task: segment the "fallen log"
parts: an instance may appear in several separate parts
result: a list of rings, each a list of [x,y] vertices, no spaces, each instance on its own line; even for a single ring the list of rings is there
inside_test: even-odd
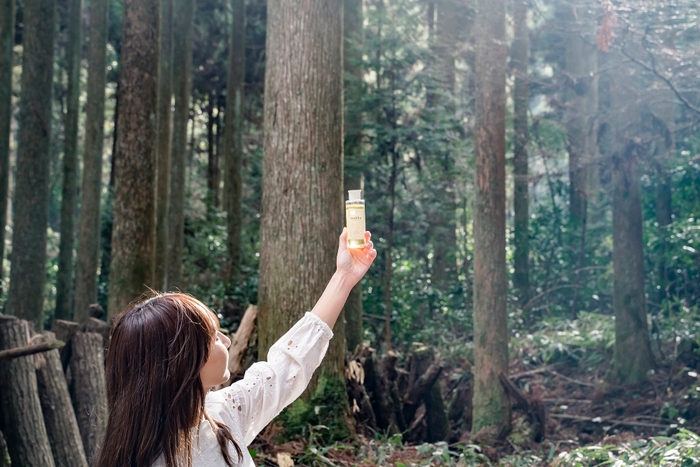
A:
[[[72,376],[71,392],[81,438],[83,442],[86,458],[90,464],[105,433],[107,418],[106,382],[104,360],[103,339],[100,334],[92,333],[77,332],[73,338],[73,347],[70,365]]]
[[[10,349],[0,351],[0,361],[10,360],[16,358],[54,350],[59,349],[65,346],[65,342],[56,339],[48,341],[43,341],[40,343],[27,345]]]
[[[54,350],[35,356],[35,363],[39,397],[46,429],[56,465],[63,467],[88,467],[75,414],[73,410],[68,388],[58,350]],[[50,342],[55,336],[48,331],[38,337],[46,342]]]
[[[238,377],[244,373],[245,369],[243,365],[243,360],[249,345],[249,341],[254,331],[258,309],[255,305],[249,305],[242,319],[236,332],[231,338],[231,344],[229,348],[229,357],[228,366],[231,376],[228,385],[230,385],[234,378]]]
[[[0,404],[2,408],[3,424],[9,453],[13,465],[26,466],[54,467],[55,465],[43,417],[39,398],[33,357],[26,356],[0,362]],[[0,351],[25,346],[29,339],[29,327],[27,322],[10,316],[0,315]]]

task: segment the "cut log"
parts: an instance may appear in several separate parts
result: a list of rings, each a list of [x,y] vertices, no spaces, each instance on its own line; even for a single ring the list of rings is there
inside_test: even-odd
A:
[[[473,392],[471,373],[468,369],[465,374],[459,381],[456,388],[454,389],[454,393],[449,405],[448,416],[454,427],[463,424],[465,430],[471,431],[471,403]]]
[[[88,317],[85,321],[83,327],[83,332],[88,333],[95,333],[100,334],[103,338],[103,347],[106,349],[109,343],[111,327],[108,323],[99,319],[95,317]],[[100,306],[98,305],[92,305],[91,308],[95,306]]]
[[[499,380],[507,392],[515,403],[515,407],[520,409],[525,412],[531,427],[532,439],[537,442],[544,440],[546,423],[546,413],[544,405],[540,399],[529,397],[524,393],[504,374],[500,373]]]
[[[229,348],[229,359],[228,366],[231,376],[229,384],[236,378],[243,374],[245,370],[243,363],[244,357],[248,348],[249,341],[254,330],[255,326],[258,308],[253,305],[249,305],[244,315],[236,332],[231,338],[231,344]]]
[[[396,411],[391,394],[391,387],[382,374],[377,371],[377,367],[374,360],[374,349],[363,344],[358,353],[358,360],[362,365],[364,372],[364,385],[372,406],[375,415],[378,428],[385,431],[390,435],[396,434],[402,431],[396,418]]]
[[[73,338],[73,353],[70,364],[72,379],[71,391],[73,398],[73,403],[80,433],[88,463],[91,463],[97,447],[104,436],[107,420],[107,405],[104,360],[103,339],[100,334],[79,332]]]
[[[65,372],[67,368],[70,360],[72,346],[71,345],[71,340],[75,334],[80,329],[80,325],[76,322],[61,320],[54,320],[52,323],[52,332],[56,335],[57,339],[63,341],[66,345],[62,348],[59,351],[61,358],[62,366]]]
[[[54,467],[55,465],[42,413],[38,392],[33,356],[26,356],[0,362],[0,403],[2,407],[3,423],[8,449],[13,465],[26,466]],[[29,328],[27,322],[13,317],[0,315],[0,350],[26,346],[28,342]]]
[[[64,342],[59,340],[55,340],[45,341],[20,347],[0,351],[0,361],[8,360],[19,357],[31,355],[52,350],[60,349],[65,346]]]
[[[369,397],[364,386],[364,370],[359,360],[353,359],[348,364],[346,368],[346,383],[351,412],[357,423],[358,428],[364,435],[373,435],[378,429],[376,421],[376,417]]]
[[[75,414],[72,405],[58,350],[51,351],[35,356],[35,363],[38,389],[45,425],[55,461],[58,466],[65,467],[88,467]],[[55,337],[53,333],[45,332],[39,338],[48,343]]]

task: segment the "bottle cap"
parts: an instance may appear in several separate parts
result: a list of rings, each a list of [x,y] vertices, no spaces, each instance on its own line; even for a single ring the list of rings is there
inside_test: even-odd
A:
[[[349,200],[361,200],[361,190],[350,190],[348,191],[349,195]]]

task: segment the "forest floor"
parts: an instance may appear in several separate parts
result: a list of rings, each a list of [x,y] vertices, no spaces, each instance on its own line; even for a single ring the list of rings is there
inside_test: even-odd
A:
[[[559,342],[551,339],[566,332],[551,331],[547,340],[530,335],[516,341],[512,348],[511,379],[530,398],[544,402],[546,414],[545,439],[538,443],[532,441],[526,414],[516,408],[513,412],[512,430],[508,437],[495,448],[478,447],[467,430],[453,432],[449,443],[411,445],[402,441],[401,436],[359,436],[353,441],[325,446],[319,445],[313,435],[298,440],[278,443],[280,426],[269,428],[252,447],[259,465],[287,467],[294,465],[356,466],[362,467],[385,466],[523,466],[654,465],[683,466],[700,465],[700,421],[700,351],[694,340],[675,338],[664,344],[654,343],[657,360],[661,362],[643,383],[623,386],[612,384],[607,377],[611,348],[604,338],[598,339],[598,345],[586,347],[595,332],[582,336],[580,326],[578,332],[568,333]],[[449,386],[449,370],[444,374],[443,389]],[[571,345],[571,336],[578,336],[579,346]],[[550,353],[543,359],[544,348]]]

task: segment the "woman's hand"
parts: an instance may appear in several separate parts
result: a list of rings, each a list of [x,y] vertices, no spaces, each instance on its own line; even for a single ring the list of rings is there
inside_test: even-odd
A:
[[[337,256],[337,272],[343,275],[345,279],[354,285],[360,281],[367,271],[376,257],[378,252],[373,248],[371,240],[371,232],[365,231],[365,243],[363,247],[359,248],[347,248],[347,228],[344,228],[339,238],[339,246]]]

